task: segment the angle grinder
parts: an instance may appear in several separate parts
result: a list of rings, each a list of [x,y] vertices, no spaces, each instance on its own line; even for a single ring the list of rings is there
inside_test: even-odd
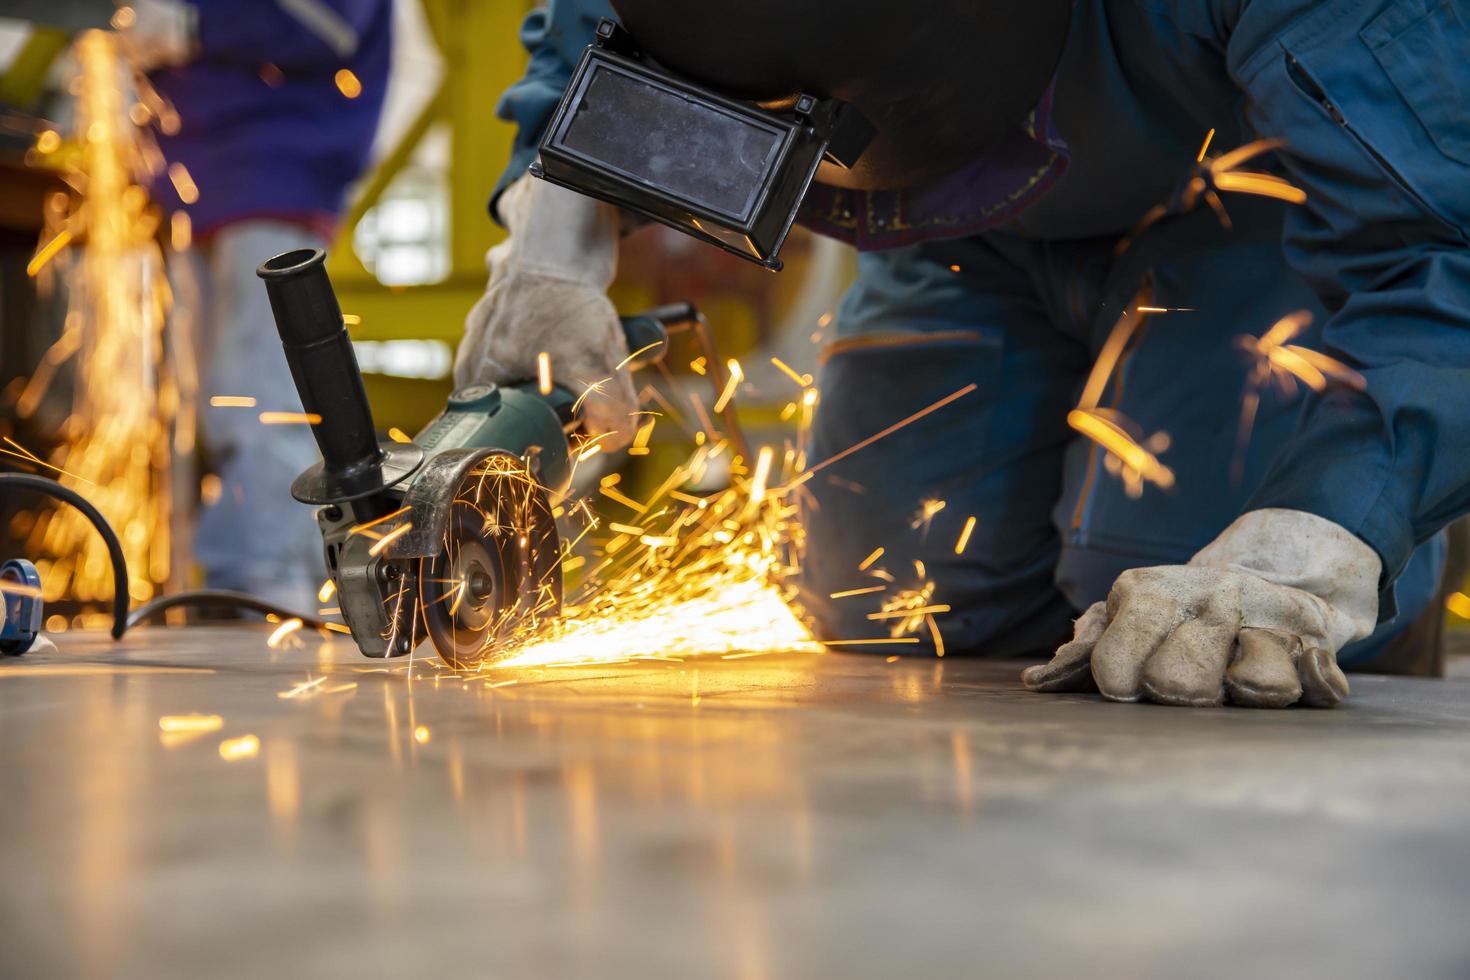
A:
[[[327,565],[343,617],[361,651],[369,657],[404,656],[427,639],[450,666],[469,667],[483,662],[506,639],[533,631],[540,622],[559,614],[562,594],[560,542],[550,501],[565,493],[572,473],[570,437],[581,426],[576,395],[557,385],[544,394],[536,380],[507,385],[473,384],[454,391],[444,410],[409,443],[380,442],[353,349],[319,249],[301,249],[274,256],[260,267],[290,369],[323,459],[298,477],[290,489],[295,500],[317,507]],[[644,352],[635,367],[658,360],[667,346],[667,329],[696,321],[699,315],[690,304],[677,304],[622,319],[630,350]]]

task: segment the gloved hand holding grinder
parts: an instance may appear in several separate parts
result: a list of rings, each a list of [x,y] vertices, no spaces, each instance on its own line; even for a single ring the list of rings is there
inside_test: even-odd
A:
[[[1249,707],[1331,706],[1345,698],[1349,686],[1335,659],[1341,647],[1372,632],[1376,620],[1381,559],[1369,546],[1333,522],[1305,512],[1269,508],[1246,513],[1186,565],[1132,569],[1119,576],[1106,602],[1096,603],[1077,620],[1075,634],[1048,663],[1026,669],[1022,679],[1030,690],[1045,692],[1098,691],[1111,700],[1201,706],[1231,702]],[[627,444],[635,427],[636,398],[628,370],[617,367],[628,353],[616,312],[604,293],[615,274],[619,219],[617,208],[527,176],[505,191],[498,208],[511,236],[488,253],[489,289],[470,313],[455,368],[456,383],[514,381],[536,376],[538,353],[548,352],[555,377],[576,391],[601,383],[585,403],[587,430],[609,450]]]
[[[538,354],[547,352],[554,380],[578,395],[595,385],[583,403],[585,432],[607,451],[628,445],[637,427],[637,400],[629,369],[620,366],[629,355],[619,316],[605,293],[616,274],[620,216],[616,207],[529,176],[520,178],[501,195],[497,210],[510,236],[487,253],[488,287],[467,317],[465,336],[456,356],[455,381],[459,386],[475,382],[508,383],[538,377]]]

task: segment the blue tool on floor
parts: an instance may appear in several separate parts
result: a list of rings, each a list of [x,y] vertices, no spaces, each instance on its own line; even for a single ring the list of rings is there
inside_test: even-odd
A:
[[[34,564],[25,559],[13,559],[0,566],[0,597],[4,601],[5,612],[3,624],[0,628],[0,653],[12,656],[24,655],[40,633],[43,619],[43,601],[41,595],[41,578]]]

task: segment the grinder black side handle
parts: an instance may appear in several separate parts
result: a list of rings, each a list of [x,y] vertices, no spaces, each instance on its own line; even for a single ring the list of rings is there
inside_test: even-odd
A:
[[[323,505],[362,499],[396,485],[422,464],[423,450],[415,445],[379,442],[358,363],[325,267],[325,252],[320,249],[299,249],[277,255],[260,265],[256,274],[264,281],[289,368],[324,459],[293,482],[292,495],[304,504]]]
[[[534,380],[505,386],[470,385],[454,391],[445,410],[409,443],[379,442],[359,367],[325,268],[325,253],[319,249],[301,249],[273,256],[256,271],[265,283],[289,366],[324,459],[295,480],[291,494],[304,504],[323,505],[363,500],[400,484],[421,466],[426,455],[459,448],[487,448],[535,458],[539,478],[553,492],[563,489],[571,473],[566,433],[578,423],[572,410],[577,397],[560,386],[543,395]],[[690,303],[674,303],[622,319],[634,368],[657,361],[667,349],[668,329],[699,321],[699,313]]]

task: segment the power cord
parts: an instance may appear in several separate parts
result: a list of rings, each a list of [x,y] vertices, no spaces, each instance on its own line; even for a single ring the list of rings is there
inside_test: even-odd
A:
[[[158,597],[138,607],[127,616],[126,627],[130,628],[139,625],[169,609],[185,606],[212,608],[233,608],[300,619],[305,626],[323,628],[330,625],[341,628],[341,624],[331,623],[314,615],[291,611],[243,592],[218,589],[199,589],[183,591]]]
[[[316,616],[289,610],[245,593],[226,590],[206,589],[188,590],[155,598],[129,613],[129,575],[125,556],[115,531],[96,507],[81,494],[50,478],[25,473],[0,473],[0,489],[7,486],[35,491],[75,507],[95,528],[105,543],[113,570],[114,588],[112,638],[121,639],[130,628],[137,626],[169,609],[187,606],[242,609],[301,620],[304,625],[319,628],[339,625]]]

